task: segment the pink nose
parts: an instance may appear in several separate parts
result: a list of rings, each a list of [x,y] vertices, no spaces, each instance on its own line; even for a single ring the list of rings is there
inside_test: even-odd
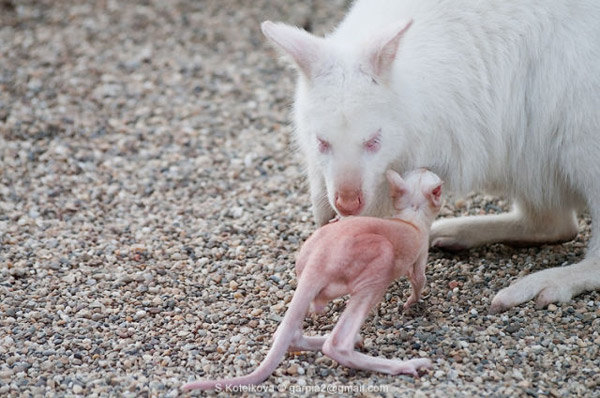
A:
[[[336,193],[335,198],[335,205],[340,214],[344,216],[358,215],[362,209],[363,205],[362,191],[341,191]]]

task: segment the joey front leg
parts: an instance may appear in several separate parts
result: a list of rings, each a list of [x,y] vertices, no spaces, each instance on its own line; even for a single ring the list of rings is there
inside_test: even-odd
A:
[[[428,252],[426,250],[425,253],[420,256],[419,257],[413,266],[413,270],[409,278],[410,283],[412,288],[411,294],[406,302],[403,306],[404,309],[406,309],[415,303],[418,302],[421,296],[423,288],[425,284],[426,280],[425,270],[427,261]]]

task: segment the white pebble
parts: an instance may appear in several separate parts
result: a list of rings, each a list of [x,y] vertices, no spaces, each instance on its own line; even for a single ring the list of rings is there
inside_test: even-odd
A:
[[[236,218],[241,218],[244,212],[244,208],[242,207],[233,207],[232,209],[231,207],[230,213],[231,217]]]
[[[134,320],[138,320],[146,316],[146,314],[147,314],[145,310],[140,310],[136,312],[134,316]]]

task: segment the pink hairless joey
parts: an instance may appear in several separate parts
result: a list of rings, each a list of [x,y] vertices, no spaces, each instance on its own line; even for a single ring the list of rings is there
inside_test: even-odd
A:
[[[272,347],[259,367],[248,375],[228,379],[197,381],[184,385],[184,390],[199,389],[205,390],[257,384],[267,379],[281,362],[286,351],[320,351],[340,364],[351,368],[375,371],[394,375],[403,374],[418,376],[420,370],[432,368],[432,362],[426,358],[399,360],[371,356],[355,351],[355,344],[360,341],[359,330],[371,310],[379,302],[390,283],[399,277],[407,276],[413,291],[404,305],[404,309],[418,301],[426,280],[425,273],[428,251],[429,232],[433,219],[438,215],[441,205],[441,190],[442,182],[437,175],[423,168],[405,174],[405,179],[390,169],[386,174],[395,211],[393,218],[351,217],[322,226],[305,243],[297,256],[296,272],[299,279],[297,289],[281,324],[274,335]],[[350,298],[333,331],[326,336],[305,336],[302,332],[303,321],[309,310],[321,311],[330,300],[348,294]]]

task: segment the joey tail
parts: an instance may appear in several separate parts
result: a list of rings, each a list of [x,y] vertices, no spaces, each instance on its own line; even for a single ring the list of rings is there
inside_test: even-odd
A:
[[[303,321],[309,309],[311,303],[322,287],[318,286],[309,278],[304,278],[300,277],[299,283],[285,315],[273,338],[273,343],[265,358],[259,366],[250,374],[238,377],[226,379],[198,381],[192,382],[183,386],[183,390],[201,389],[199,390],[224,389],[230,387],[244,385],[253,385],[258,384],[266,380],[274,371],[283,359],[292,341],[298,332],[301,331]]]

